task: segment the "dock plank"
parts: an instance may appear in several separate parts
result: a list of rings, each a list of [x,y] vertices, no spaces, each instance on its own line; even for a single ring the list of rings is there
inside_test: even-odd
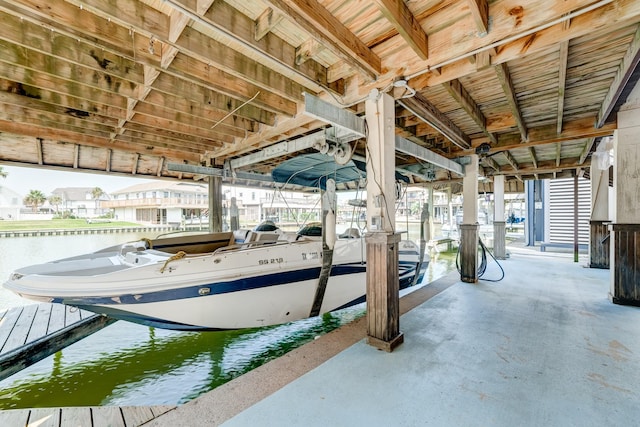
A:
[[[61,409],[57,408],[38,408],[36,409],[31,409],[30,412],[27,426],[32,427],[59,427],[60,425]]]
[[[0,354],[4,353],[5,344],[11,333],[16,323],[19,319],[24,307],[17,307],[12,309],[5,315],[0,323]]]
[[[126,427],[124,421],[122,413],[119,407],[108,406],[106,407],[92,407],[91,410],[92,415],[93,427]]]
[[[6,411],[0,411],[0,425],[4,427],[24,427],[27,423],[29,415],[29,411],[19,410],[8,410]]]
[[[39,305],[29,305],[25,306],[20,316],[5,343],[3,350],[3,354],[25,344],[34,320]]]
[[[139,407],[129,406],[127,407],[121,407],[123,417],[126,425],[128,427],[141,425],[156,417],[150,407]]]
[[[52,310],[51,314],[48,328],[47,333],[50,334],[63,328],[65,324],[65,320],[66,308],[63,304],[57,304],[53,303],[52,306]]]
[[[47,334],[48,327],[52,309],[52,304],[39,304],[30,330],[25,342],[30,342],[35,340]]]
[[[60,426],[92,426],[91,407],[71,407],[69,408],[63,408],[61,412],[61,419]]]
[[[66,308],[65,321],[64,325],[66,327],[77,322],[81,320],[80,310],[78,308],[69,306],[65,306]]]
[[[0,380],[4,379],[40,360],[41,360],[97,331],[114,322],[116,320],[100,315],[95,315],[35,340],[11,351],[0,354]]]

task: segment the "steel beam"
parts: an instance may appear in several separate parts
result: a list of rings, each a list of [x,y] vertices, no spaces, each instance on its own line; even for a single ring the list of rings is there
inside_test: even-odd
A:
[[[455,173],[460,176],[464,176],[464,168],[458,163],[418,145],[402,137],[396,135],[395,143],[397,151],[410,155],[427,162]]]

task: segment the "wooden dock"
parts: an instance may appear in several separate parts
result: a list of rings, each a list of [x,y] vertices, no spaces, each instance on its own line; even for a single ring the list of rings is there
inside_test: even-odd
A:
[[[69,427],[73,426],[92,427],[134,427],[139,426],[175,408],[175,406],[162,406],[140,407],[129,406],[125,407],[107,406],[103,407],[79,407],[57,408],[20,409],[0,411],[0,426],[7,427]]]
[[[0,380],[4,379],[40,360],[85,337],[103,328],[116,320],[86,311],[63,305],[43,303],[14,308],[0,312]]]

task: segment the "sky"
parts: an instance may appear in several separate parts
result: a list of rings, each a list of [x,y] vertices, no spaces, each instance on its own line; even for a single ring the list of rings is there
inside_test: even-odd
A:
[[[25,197],[32,190],[40,190],[48,197],[54,189],[62,187],[99,187],[104,191],[108,193],[133,185],[139,184],[152,181],[153,180],[131,177],[126,177],[102,174],[93,174],[63,171],[1,165],[3,169],[8,175],[6,178],[0,178],[0,185],[8,188]]]

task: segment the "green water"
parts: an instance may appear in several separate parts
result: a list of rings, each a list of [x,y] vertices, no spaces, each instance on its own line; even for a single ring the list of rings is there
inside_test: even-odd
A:
[[[0,382],[0,409],[71,406],[110,405],[173,405],[186,402],[317,337],[364,315],[364,304],[318,317],[273,327],[236,331],[214,332],[182,332],[157,329],[120,321]],[[47,261],[60,245],[62,238],[68,251],[81,253],[91,250],[89,240],[100,238],[95,236],[67,236],[63,237],[0,239],[0,249],[5,253],[9,244],[15,250],[29,251],[29,263]],[[440,254],[431,261],[423,283],[428,283],[455,269],[455,254]],[[0,308],[31,302],[12,297],[3,288],[0,292]],[[5,278],[12,269],[24,264],[24,256],[0,264],[0,275]],[[96,244],[98,249],[112,243],[102,240]]]

